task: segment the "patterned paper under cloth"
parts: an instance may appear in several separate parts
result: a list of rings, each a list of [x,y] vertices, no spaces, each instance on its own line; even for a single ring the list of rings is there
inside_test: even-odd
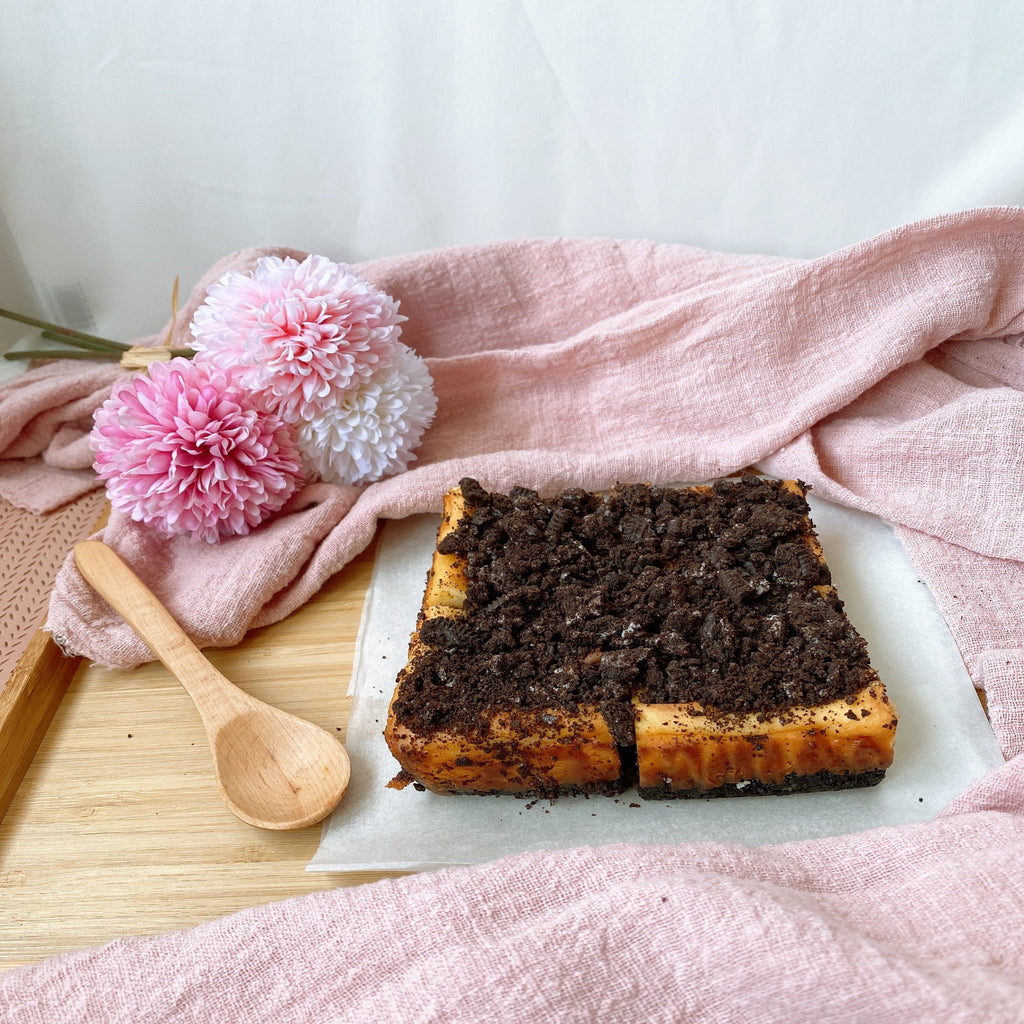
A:
[[[34,634],[44,623],[53,581],[72,546],[92,532],[101,516],[106,499],[102,490],[96,490],[42,517],[17,508],[0,498],[0,619],[0,692],[2,692]]]

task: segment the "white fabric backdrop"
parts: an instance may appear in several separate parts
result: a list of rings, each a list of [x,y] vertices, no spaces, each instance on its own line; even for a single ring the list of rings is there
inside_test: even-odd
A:
[[[0,39],[0,302],[126,339],[158,329],[166,318],[175,274],[187,289],[216,258],[248,244],[283,244],[349,261],[445,245],[529,235],[617,235],[683,242],[717,249],[814,256],[920,216],[972,206],[1024,202],[1024,7],[1012,1],[766,0],[669,0],[396,0],[392,2],[227,0],[148,3],[131,0],[3,0]],[[25,331],[0,325],[0,348]]]

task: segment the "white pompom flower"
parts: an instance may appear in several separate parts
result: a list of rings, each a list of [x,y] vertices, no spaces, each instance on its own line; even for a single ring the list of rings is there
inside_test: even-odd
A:
[[[370,483],[405,470],[413,459],[421,438],[433,421],[437,408],[432,379],[424,362],[406,345],[396,341],[392,358],[378,365],[368,378],[346,392],[338,395],[335,403],[296,426],[297,444],[304,458],[324,481],[344,485]]]

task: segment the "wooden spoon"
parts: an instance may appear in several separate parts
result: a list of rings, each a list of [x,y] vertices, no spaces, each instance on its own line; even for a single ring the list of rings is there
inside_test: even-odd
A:
[[[74,559],[85,580],[126,620],[192,697],[206,728],[220,792],[229,809],[242,820],[259,828],[283,830],[302,828],[325,819],[343,796],[350,778],[350,760],[343,745],[326,730],[247,695],[216,670],[183,631],[163,605],[112,549],[99,541],[84,541],[74,546]]]

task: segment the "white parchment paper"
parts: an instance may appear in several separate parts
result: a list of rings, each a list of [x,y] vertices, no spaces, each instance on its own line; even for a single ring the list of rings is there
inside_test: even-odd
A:
[[[320,845],[307,870],[421,869],[481,862],[516,852],[625,841],[652,843],[712,840],[756,845],[851,833],[875,826],[929,819],[976,778],[1003,761],[997,743],[950,634],[927,589],[914,572],[891,528],[875,517],[810,497],[812,515],[837,587],[851,619],[868,642],[871,657],[899,713],[895,760],[882,783],[869,789],[778,796],[642,801],[633,790],[616,797],[568,797],[549,802],[509,797],[463,797],[385,788],[398,769],[382,737],[388,703],[415,624],[436,534],[437,516],[421,516],[385,525],[363,614],[352,681],[353,707],[346,742],[352,761],[352,782],[344,800],[324,826]]]

